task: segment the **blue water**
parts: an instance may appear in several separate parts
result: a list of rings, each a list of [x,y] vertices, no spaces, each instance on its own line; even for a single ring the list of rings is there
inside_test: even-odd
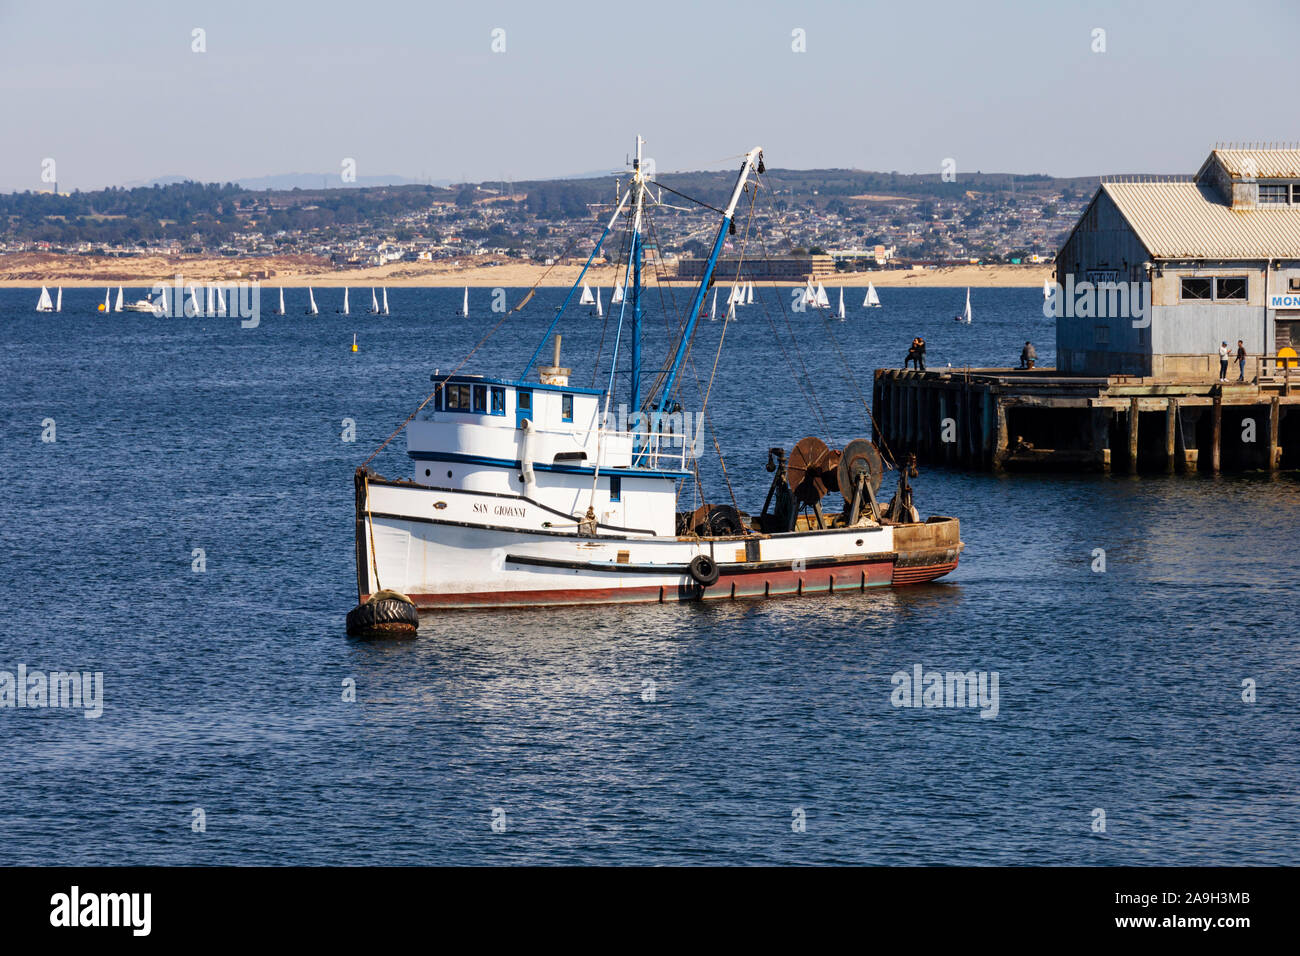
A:
[[[921,588],[768,602],[427,614],[415,641],[364,644],[344,637],[343,616],[354,602],[352,471],[427,393],[433,369],[451,370],[494,321],[487,290],[472,293],[472,319],[456,320],[460,290],[391,290],[392,316],[335,316],[339,292],[320,290],[321,317],[265,317],[255,330],[229,320],[96,315],[101,290],[65,290],[63,314],[37,316],[33,290],[0,290],[0,418],[6,491],[0,502],[0,576],[9,586],[0,668],[103,671],[104,713],[98,720],[60,709],[0,709],[0,863],[241,864],[590,863],[1300,864],[1297,478],[999,477],[927,470],[914,482],[921,512],[959,515],[967,547],[961,567],[943,582]],[[845,364],[869,398],[872,368],[900,364],[913,334],[927,337],[929,365],[1014,364],[1027,337],[1051,365],[1053,335],[1037,290],[974,290],[975,325],[956,325],[965,290],[882,290],[885,309],[851,312],[830,334],[820,318],[774,316],[784,347],[758,305],[727,329],[709,408],[740,506],[757,512],[767,488],[766,449],[813,433],[835,444],[870,432]],[[973,709],[892,707],[892,673],[925,668],[999,673],[999,711],[992,720]],[[483,345],[466,371],[517,376],[563,294],[546,290]],[[602,324],[583,315],[565,324],[565,358],[588,385]],[[708,383],[722,327],[705,323],[694,350],[695,371]],[[374,461],[381,474],[409,475],[401,437]],[[646,349],[661,362],[665,335],[654,291]],[[344,418],[357,422],[357,442],[341,441]],[[44,419],[55,419],[56,442],[41,442]],[[1106,833],[1093,833],[1094,808],[1106,811]],[[698,409],[692,371],[682,405]],[[194,548],[205,550],[206,572],[191,570]],[[808,368],[814,402],[794,383]],[[1106,550],[1105,573],[1092,571],[1095,548]],[[1245,679],[1257,683],[1256,702],[1242,702]],[[505,833],[492,830],[493,808],[505,811]],[[192,830],[195,808],[205,811],[206,833]],[[728,494],[706,466],[716,500]]]

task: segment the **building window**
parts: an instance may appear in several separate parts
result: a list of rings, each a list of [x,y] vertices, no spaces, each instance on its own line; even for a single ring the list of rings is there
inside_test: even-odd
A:
[[[469,385],[449,385],[444,389],[446,411],[470,411],[471,389]]]
[[[573,394],[562,394],[561,401],[562,420],[566,422],[573,422]]]
[[[473,412],[478,413],[485,414],[487,410],[487,387],[483,385],[477,385],[473,387]]]
[[[1238,300],[1243,301],[1247,299],[1247,277],[1224,277],[1215,279],[1215,300]]]
[[[1287,204],[1289,188],[1287,184],[1259,184],[1259,204]]]
[[[491,415],[505,416],[505,390],[501,387],[491,387]]]
[[[1291,186],[1292,195],[1291,204],[1300,205],[1300,183],[1296,183]]]
[[[1094,342],[1098,345],[1109,345],[1109,326],[1105,325],[1098,325],[1094,327]]]
[[[610,476],[610,482],[609,499],[611,503],[621,501],[621,477],[617,476]]]
[[[1208,278],[1181,278],[1181,299],[1186,300],[1207,300],[1212,299],[1213,289],[1213,281]]]

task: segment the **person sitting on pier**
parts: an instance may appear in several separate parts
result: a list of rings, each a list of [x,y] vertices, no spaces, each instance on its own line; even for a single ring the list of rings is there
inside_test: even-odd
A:
[[[1244,347],[1243,340],[1238,340],[1237,347],[1237,354],[1236,356],[1239,367],[1239,382],[1244,384],[1244,373],[1247,356],[1247,353]]]
[[[1220,373],[1218,382],[1223,383],[1227,382],[1227,371],[1231,353],[1227,341],[1223,340],[1219,349]]]
[[[1020,369],[1034,369],[1037,357],[1036,350],[1030,341],[1026,341],[1020,356]]]

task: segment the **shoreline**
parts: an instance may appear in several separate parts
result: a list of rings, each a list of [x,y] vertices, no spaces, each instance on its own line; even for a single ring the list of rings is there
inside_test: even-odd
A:
[[[248,273],[271,270],[274,274],[260,280],[262,287],[307,288],[377,287],[480,288],[569,288],[583,272],[580,263],[548,267],[526,263],[398,263],[361,269],[335,270],[326,264],[302,261],[306,256],[289,259],[218,259],[191,257],[147,257],[124,259],[38,254],[0,254],[0,288],[39,289],[41,285],[74,288],[118,286],[149,289],[158,281],[171,286],[180,274],[183,284],[245,281]],[[880,288],[918,287],[1029,288],[1042,286],[1044,280],[1053,278],[1054,265],[957,265],[931,269],[890,269],[833,274],[819,280],[829,288],[865,288],[870,281]],[[623,270],[612,265],[591,266],[584,278],[590,285],[612,287],[621,279]],[[651,269],[645,285],[694,286],[695,281],[674,277],[657,278]],[[755,286],[794,288],[803,282],[784,278],[778,281],[756,280]],[[726,275],[714,278],[717,286],[731,285]]]

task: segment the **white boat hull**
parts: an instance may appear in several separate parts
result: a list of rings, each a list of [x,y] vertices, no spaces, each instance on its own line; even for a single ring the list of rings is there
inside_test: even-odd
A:
[[[563,524],[552,511],[524,497],[425,486],[357,474],[356,546],[359,602],[383,588],[401,591],[422,608],[507,607],[725,599],[822,593],[925,582],[954,570],[962,547],[956,519],[933,519],[926,523],[893,527],[866,523],[852,527],[737,537],[667,537],[598,525],[595,535],[577,533],[568,515],[566,528],[544,526]],[[690,564],[700,554],[717,563],[718,581],[705,585],[691,575]]]

